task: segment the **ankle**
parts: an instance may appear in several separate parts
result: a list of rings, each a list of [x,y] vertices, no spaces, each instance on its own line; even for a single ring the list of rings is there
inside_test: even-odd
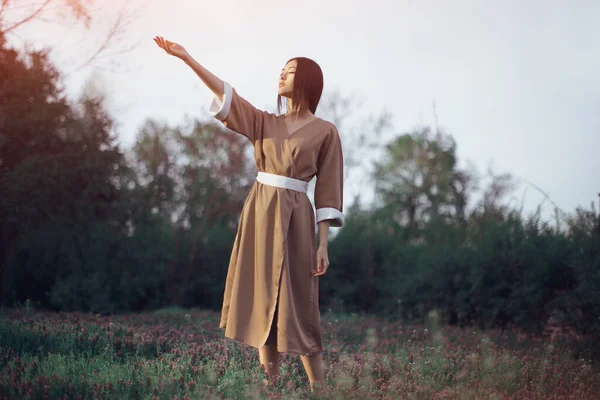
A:
[[[324,389],[324,382],[322,381],[315,381],[311,383],[310,384],[311,393],[321,393]]]
[[[280,378],[280,376],[278,373],[277,375],[267,376],[267,378],[263,379],[263,384],[266,386],[270,386],[275,385],[279,382]]]

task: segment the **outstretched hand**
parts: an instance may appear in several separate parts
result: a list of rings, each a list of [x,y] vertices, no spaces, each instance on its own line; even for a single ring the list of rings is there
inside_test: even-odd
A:
[[[171,42],[157,35],[154,39],[158,46],[165,50],[167,54],[175,56],[183,60],[188,54],[184,47],[174,42]]]

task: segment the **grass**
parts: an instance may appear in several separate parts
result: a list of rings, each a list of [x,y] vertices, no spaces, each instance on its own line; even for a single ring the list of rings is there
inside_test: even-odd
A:
[[[482,331],[452,327],[438,327],[435,313],[430,314],[430,324],[420,325],[388,322],[371,317],[325,313],[322,317],[323,338],[326,348],[323,354],[326,371],[326,391],[318,396],[311,395],[302,365],[297,356],[283,355],[281,359],[281,382],[274,388],[265,388],[256,349],[225,339],[218,326],[219,314],[202,310],[165,309],[154,312],[107,317],[88,313],[53,313],[34,310],[28,307],[0,310],[0,398],[97,399],[264,399],[271,398],[292,399],[309,398],[342,399],[366,398],[375,399],[591,399],[600,393],[600,373],[589,360],[580,359],[568,344],[529,337],[516,330],[496,330]]]

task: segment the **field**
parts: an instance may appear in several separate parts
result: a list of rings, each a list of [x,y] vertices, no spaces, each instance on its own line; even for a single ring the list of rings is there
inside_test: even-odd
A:
[[[392,323],[368,317],[322,313],[322,325],[326,349],[323,354],[326,371],[326,388],[324,393],[311,395],[301,362],[297,356],[283,355],[281,359],[281,380],[277,386],[265,388],[256,350],[224,338],[218,326],[219,313],[200,310],[166,309],[151,313],[107,317],[88,313],[55,313],[36,311],[28,305],[17,309],[0,310],[0,398],[31,399],[36,398],[185,399],[251,398],[404,399],[591,399],[600,397],[600,372],[580,351],[563,341],[527,337],[515,330],[479,330],[437,326],[435,312],[426,325],[409,325],[399,322]]]

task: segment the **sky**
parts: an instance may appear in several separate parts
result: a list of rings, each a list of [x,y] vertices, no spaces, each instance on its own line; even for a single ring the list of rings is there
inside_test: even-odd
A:
[[[183,45],[194,58],[220,78],[232,84],[238,92],[257,107],[273,111],[275,107],[278,73],[289,58],[300,55],[314,59],[323,68],[326,94],[337,89],[342,95],[362,99],[362,104],[353,111],[356,122],[387,109],[393,117],[393,125],[380,139],[383,144],[422,125],[434,126],[455,138],[461,168],[474,168],[482,175],[491,165],[495,174],[511,173],[520,184],[510,204],[521,205],[527,213],[542,205],[545,218],[552,218],[553,207],[529,182],[543,190],[562,211],[572,214],[579,205],[589,209],[593,200],[597,210],[600,186],[600,1],[511,0],[502,2],[455,0],[367,0],[353,2],[334,0],[275,1],[271,0],[220,0],[215,2],[134,0],[141,6],[121,42],[136,45],[132,50],[111,56],[82,69],[73,68],[99,38],[77,25],[29,24],[11,38],[13,43],[55,47],[53,58],[66,73],[65,86],[75,97],[90,78],[98,79],[107,93],[110,107],[119,123],[118,140],[125,148],[131,145],[144,119],[151,118],[174,124],[182,123],[186,117],[205,118],[213,95],[187,65],[159,49],[151,38],[159,35]],[[119,9],[121,2],[106,0],[95,15],[107,19]],[[372,191],[367,182],[352,181],[347,194]]]

